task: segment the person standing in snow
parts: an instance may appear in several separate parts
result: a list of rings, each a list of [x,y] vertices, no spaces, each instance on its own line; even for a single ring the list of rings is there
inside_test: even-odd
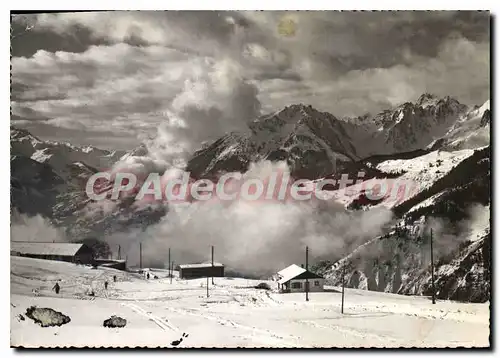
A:
[[[105,280],[104,285],[104,286],[107,291],[108,286],[108,282],[106,281]]]
[[[113,277],[113,281],[116,282],[117,280],[117,278],[115,274]]]
[[[150,277],[149,271],[146,276],[146,277],[149,281]]]
[[[55,294],[59,294],[60,288],[59,284],[56,282],[56,283],[53,288],[53,290],[57,293]]]

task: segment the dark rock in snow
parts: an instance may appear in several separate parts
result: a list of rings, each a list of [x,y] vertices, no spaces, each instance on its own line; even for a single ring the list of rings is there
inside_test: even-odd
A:
[[[114,315],[107,319],[103,322],[103,326],[106,327],[113,328],[117,327],[120,328],[125,327],[127,322],[126,319]]]
[[[480,122],[480,126],[483,127],[489,124],[491,120],[491,113],[489,109],[487,109],[483,114],[483,115]]]
[[[38,308],[35,306],[30,306],[26,311],[26,316],[31,319],[42,327],[60,326],[67,323],[71,321],[70,317],[63,314],[50,308]]]

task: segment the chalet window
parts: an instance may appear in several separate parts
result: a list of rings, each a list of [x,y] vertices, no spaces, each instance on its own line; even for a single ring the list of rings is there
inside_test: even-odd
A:
[[[320,285],[319,281],[314,281],[314,286],[319,286]]]
[[[302,285],[301,284],[300,282],[292,282],[292,288],[295,289],[300,289]]]

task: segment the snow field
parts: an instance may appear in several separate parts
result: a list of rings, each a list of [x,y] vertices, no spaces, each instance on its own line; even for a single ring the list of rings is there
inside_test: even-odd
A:
[[[440,301],[434,306],[426,297],[414,297],[351,289],[345,289],[345,314],[340,313],[341,296],[339,287],[328,287],[325,292],[309,293],[310,301],[305,302],[305,293],[280,294],[273,291],[259,290],[252,288],[261,281],[241,278],[214,278],[215,286],[210,283],[209,297],[206,296],[206,279],[180,280],[176,277],[171,282],[164,270],[153,271],[160,279],[145,280],[142,276],[109,269],[91,269],[66,263],[11,257],[11,345],[16,346],[95,346],[116,347],[131,346],[172,347],[172,341],[180,339],[183,333],[189,334],[177,347],[427,347],[488,346],[489,326],[489,304],[468,304]],[[71,317],[71,322],[60,327],[42,328],[28,318],[23,321],[16,318],[32,305],[53,308]],[[83,299],[79,285],[93,285],[100,288],[106,278],[110,284],[108,290],[98,289],[95,299]],[[127,326],[123,328],[104,328],[101,323],[113,314],[127,319]],[[62,289],[59,297],[50,289],[59,278]],[[120,278],[116,283],[109,279],[115,274]],[[33,294],[32,289],[39,289],[39,296]],[[274,289],[277,283],[267,281]]]

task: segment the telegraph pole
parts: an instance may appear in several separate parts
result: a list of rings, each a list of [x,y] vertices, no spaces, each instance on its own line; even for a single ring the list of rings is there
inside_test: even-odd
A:
[[[168,254],[168,263],[169,261],[168,265],[169,277],[171,278],[172,273],[171,266],[171,250],[169,247]]]
[[[140,248],[139,246],[140,252],[140,267],[142,270],[142,243],[140,243]]]
[[[175,261],[172,261],[171,266],[171,272],[170,279],[170,283],[172,283],[173,274],[174,262]]]
[[[434,304],[436,303],[435,298],[435,293],[434,274],[434,270],[433,251],[433,236],[432,227],[430,230],[430,241],[431,261],[431,275],[432,295],[432,304]]]
[[[212,273],[212,285],[214,285],[213,269],[214,265],[214,247],[212,244],[211,249],[211,257]]]
[[[121,247],[119,244],[118,251],[118,259],[121,260]]]
[[[206,281],[207,289],[207,299],[209,296],[209,278],[207,275],[207,283]]]
[[[344,312],[344,297],[345,279],[345,265],[343,266],[342,275],[342,295],[341,310],[342,315]]]
[[[306,285],[305,289],[306,295],[306,301],[309,301],[308,292],[309,294],[309,282],[307,277],[308,271],[308,246],[306,246]]]

